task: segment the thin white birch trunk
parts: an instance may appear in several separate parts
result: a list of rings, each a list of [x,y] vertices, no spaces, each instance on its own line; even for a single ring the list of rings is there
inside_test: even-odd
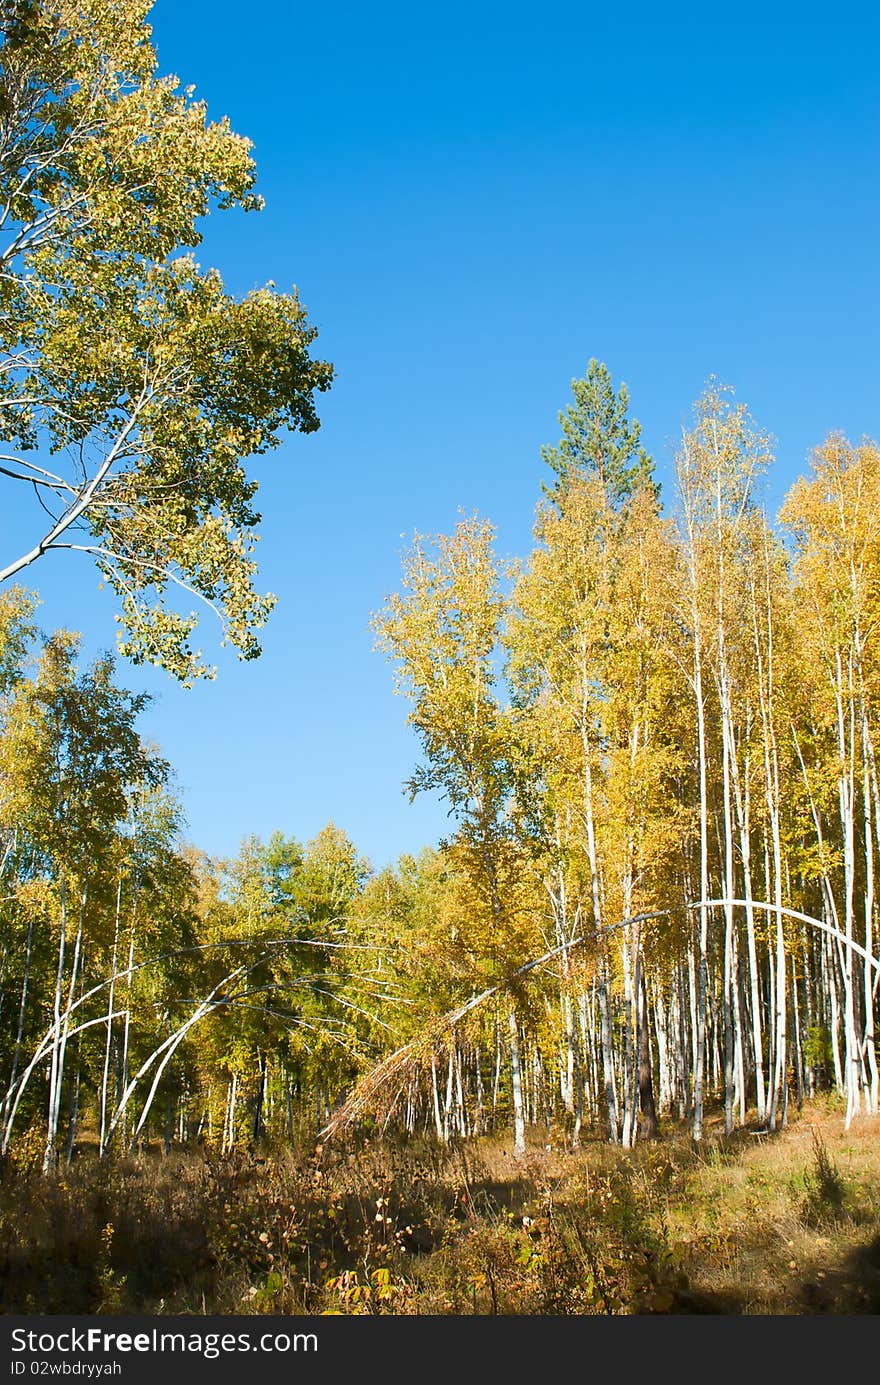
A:
[[[518,1022],[515,1011],[511,1009],[508,1016],[513,1116],[514,1126],[514,1158],[523,1158],[526,1149],[521,1056]]]

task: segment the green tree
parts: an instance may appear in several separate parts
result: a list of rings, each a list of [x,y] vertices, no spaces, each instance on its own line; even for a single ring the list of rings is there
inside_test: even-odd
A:
[[[36,537],[0,570],[5,581],[51,550],[72,549],[90,554],[119,600],[120,648],[136,662],[158,663],[186,683],[211,672],[189,641],[198,619],[168,603],[172,592],[207,603],[221,620],[225,640],[247,659],[261,652],[256,634],[274,602],[254,589],[255,491],[244,461],[277,445],[282,429],[316,430],[315,392],[329,388],[333,369],[308,352],[316,334],[297,296],[266,286],[237,301],[228,295],[216,270],[202,271],[190,252],[202,239],[196,222],[213,208],[259,209],[250,144],[221,122],[208,123],[205,108],[174,77],[159,77],[143,0],[5,0],[0,62],[0,474],[28,488],[40,504]]]
[[[542,448],[542,457],[558,477],[553,487],[543,487],[555,500],[564,491],[572,476],[596,476],[604,488],[610,504],[617,509],[640,482],[653,484],[653,463],[640,441],[641,431],[639,423],[629,417],[629,393],[624,383],[616,393],[608,367],[593,358],[588,363],[586,376],[571,383],[574,402],[558,415],[564,435],[557,446]]]
[[[90,925],[113,870],[118,827],[129,811],[128,792],[136,782],[160,784],[168,768],[145,749],[134,724],[148,698],[127,693],[114,684],[112,659],[105,656],[81,673],[75,665],[77,638],[61,631],[45,643],[34,678],[20,680],[6,699],[0,743],[0,797],[4,818],[27,843],[44,902],[43,915],[57,933],[57,964],[52,988],[49,1099],[44,1169],[54,1167],[72,1002],[83,985],[86,952],[96,943]],[[9,1115],[3,1139],[7,1142],[13,1113]],[[27,952],[30,957],[33,935],[29,929]]]
[[[12,587],[0,592],[0,695],[5,695],[22,676],[24,659],[30,642],[34,634],[32,618],[37,599],[19,587]]]

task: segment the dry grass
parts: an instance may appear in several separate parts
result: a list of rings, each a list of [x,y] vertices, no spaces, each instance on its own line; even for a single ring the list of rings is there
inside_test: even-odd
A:
[[[0,1190],[0,1305],[5,1312],[572,1314],[669,1313],[880,1313],[880,1118],[858,1120],[847,1133],[835,1102],[814,1102],[778,1137],[741,1134],[727,1141],[712,1124],[698,1149],[683,1130],[627,1153],[594,1141],[573,1154],[538,1138],[519,1163],[500,1139],[443,1149],[424,1141],[374,1140],[222,1158],[183,1152],[165,1159],[153,1154],[100,1167],[86,1150],[66,1176],[49,1184],[22,1162],[4,1169]]]
[[[669,1198],[666,1209],[671,1235],[680,1247],[693,1286],[728,1303],[732,1310],[749,1313],[880,1312],[880,1117],[859,1119],[845,1132],[839,1103],[815,1101],[778,1137],[744,1135],[729,1143],[715,1142],[696,1160],[679,1195]]]

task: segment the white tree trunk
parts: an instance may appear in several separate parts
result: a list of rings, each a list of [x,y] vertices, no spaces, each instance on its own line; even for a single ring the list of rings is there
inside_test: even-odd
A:
[[[514,1158],[522,1158],[526,1152],[521,1055],[518,1023],[515,1011],[510,1010],[508,1017],[514,1134]]]

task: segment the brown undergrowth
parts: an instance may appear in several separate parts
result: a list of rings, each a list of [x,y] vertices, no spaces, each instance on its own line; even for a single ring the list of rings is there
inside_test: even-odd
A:
[[[595,1140],[574,1152],[556,1148],[548,1135],[516,1163],[502,1140],[486,1139],[443,1149],[424,1141],[362,1140],[356,1144],[219,1156],[185,1150],[164,1158],[153,1151],[99,1165],[87,1150],[55,1181],[41,1178],[25,1148],[4,1169],[0,1189],[0,1305],[5,1312],[520,1314],[747,1313],[880,1313],[880,1118],[858,1119],[847,1133],[835,1102],[812,1103],[775,1137],[745,1131],[726,1141],[713,1126],[697,1148],[682,1130],[626,1153]]]

